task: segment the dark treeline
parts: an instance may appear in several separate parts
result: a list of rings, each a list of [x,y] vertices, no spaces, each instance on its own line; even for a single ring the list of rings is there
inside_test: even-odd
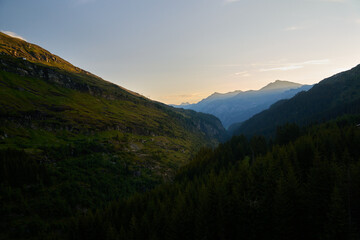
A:
[[[302,129],[293,124],[288,124],[277,129],[277,138],[272,142],[258,135],[250,139],[238,135],[215,149],[202,149],[189,165],[181,169],[173,183],[161,186],[147,193],[136,195],[128,199],[113,203],[104,210],[89,213],[74,221],[71,238],[76,239],[360,239],[360,130],[353,121],[348,118]]]
[[[29,184],[44,183],[46,184],[49,183],[50,179],[46,168],[33,159],[29,158],[29,156],[22,151],[8,149],[0,152],[0,184],[6,184],[12,187],[19,187],[25,184]]]
[[[71,219],[88,211],[105,207],[114,199],[120,199],[133,194],[135,192],[143,192],[161,183],[161,179],[155,178],[142,169],[132,164],[130,155],[126,153],[117,153],[108,146],[96,141],[89,142],[75,142],[64,147],[44,148],[42,154],[53,161],[48,160],[40,155],[30,154],[23,150],[9,149],[0,149],[0,239],[55,239],[59,234],[67,231],[68,225],[72,224]],[[142,177],[136,177],[135,172],[142,170]]]

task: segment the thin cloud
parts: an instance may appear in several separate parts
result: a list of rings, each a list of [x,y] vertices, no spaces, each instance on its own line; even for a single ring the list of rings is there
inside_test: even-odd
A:
[[[238,72],[234,74],[234,75],[242,77],[248,77],[252,75],[246,71],[241,71],[243,72]]]
[[[297,26],[291,26],[286,28],[283,30],[288,31],[294,31],[298,30],[303,29],[303,27]]]
[[[9,31],[1,31],[1,32],[10,36],[16,38],[26,41],[28,41],[26,39],[19,35],[13,32]]]
[[[356,19],[358,20],[355,20],[355,23],[360,24],[360,19]]]
[[[324,59],[320,60],[312,60],[304,62],[303,63],[303,64],[307,65],[305,64],[312,65],[321,65],[330,63],[330,60],[328,59]]]
[[[329,59],[321,59],[319,60],[311,60],[298,63],[293,63],[285,64],[285,66],[276,67],[272,68],[263,68],[259,70],[260,72],[273,71],[287,71],[299,69],[303,68],[307,65],[323,65],[331,63]]]
[[[274,68],[260,69],[260,72],[275,71],[286,71],[298,69],[303,68],[303,66],[296,65],[292,65],[290,66],[278,67]]]

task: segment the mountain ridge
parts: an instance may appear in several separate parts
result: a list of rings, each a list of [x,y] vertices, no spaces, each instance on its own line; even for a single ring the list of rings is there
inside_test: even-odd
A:
[[[97,76],[74,66],[68,62],[44,49],[36,45],[28,43],[20,39],[10,37],[3,33],[0,33],[0,70],[17,74],[17,75],[44,79],[51,84],[55,84],[78,91],[91,94],[96,97],[102,97],[108,100],[117,100],[132,101],[136,103],[158,109],[169,111],[175,111],[180,116],[185,113],[192,115],[197,115],[193,113],[170,108],[164,104],[148,99],[140,95],[122,87],[104,80]],[[23,59],[24,55],[27,58],[30,54],[30,59]]]
[[[5,55],[15,57],[24,61],[25,62],[29,62],[63,70],[77,74],[81,74],[107,83],[111,85],[115,85],[115,84],[105,80],[96,75],[77,67],[73,65],[69,62],[41,47],[37,45],[26,41],[21,39],[12,37],[4,33],[0,32],[0,55]],[[142,97],[144,96],[120,86],[116,85],[118,87],[133,94]]]
[[[11,236],[19,236],[23,239],[40,237],[31,235],[34,224],[48,230],[53,224],[69,221],[71,217],[103,206],[116,199],[122,199],[136,193],[147,191],[164,182],[171,182],[177,169],[188,162],[201,147],[210,146],[215,147],[228,136],[219,119],[209,114],[198,113],[191,110],[177,109],[141,96],[71,65],[45,50],[34,45],[22,47],[26,42],[0,34],[0,190],[1,196],[0,201],[3,211],[0,220],[0,239],[7,239]],[[28,51],[34,51],[32,58],[28,56]],[[22,202],[14,207],[14,201]]]
[[[305,91],[312,87],[309,85],[303,85],[287,81],[276,80],[275,82],[270,83],[258,90],[254,90],[242,91],[238,90],[231,92],[222,94],[220,93],[215,93],[195,104],[183,105],[174,106],[179,108],[190,109],[201,112],[212,114],[219,118],[226,128],[237,122],[241,122],[246,120],[255,114],[269,107],[273,103],[281,99],[289,98],[301,91]]]
[[[248,135],[259,134],[263,134],[269,136],[273,136],[276,130],[276,126],[284,124],[287,122],[293,122],[301,125],[305,125],[319,121],[323,121],[331,119],[335,116],[340,116],[346,114],[356,114],[360,113],[360,90],[360,64],[351,69],[334,75],[321,81],[308,91],[299,93],[292,98],[286,100],[282,100],[274,104],[268,109],[255,115],[243,123],[235,132],[235,134],[244,134]]]
[[[288,81],[280,80],[276,80],[275,82],[271,82],[265,86],[258,90],[261,91],[277,90],[288,89],[286,90],[291,89],[297,88],[302,86],[302,84],[292,82]]]

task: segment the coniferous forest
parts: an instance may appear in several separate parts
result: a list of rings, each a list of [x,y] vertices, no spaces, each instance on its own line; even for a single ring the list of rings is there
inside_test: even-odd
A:
[[[301,128],[294,124],[287,124],[277,128],[277,134],[274,141],[270,141],[260,136],[255,136],[249,139],[243,136],[235,136],[230,140],[214,149],[203,148],[187,166],[179,171],[173,183],[161,186],[147,193],[136,195],[125,200],[113,203],[104,209],[86,214],[78,219],[74,225],[71,234],[72,239],[359,239],[360,235],[360,130],[356,123],[359,118],[344,117],[335,121]]]
[[[40,217],[46,215],[48,219],[62,219],[72,211],[60,196],[62,194],[73,195],[73,198],[81,198],[81,193],[69,192],[60,194],[58,199],[44,199],[35,206],[39,209],[27,209],[38,214],[27,219],[31,224],[31,232],[19,232],[11,237],[22,239],[206,239],[359,239],[360,235],[360,129],[357,125],[360,117],[348,116],[333,121],[301,128],[295,124],[288,124],[278,127],[274,140],[258,136],[247,138],[243,136],[236,136],[215,148],[202,148],[191,162],[178,171],[173,182],[160,185],[151,191],[136,194],[97,208],[54,223],[50,226],[44,227]],[[8,150],[1,153],[0,172],[1,179],[2,213],[31,205],[33,208],[32,195],[40,194],[53,184],[50,171],[21,151]],[[6,224],[6,218],[1,218],[2,226],[13,227]]]

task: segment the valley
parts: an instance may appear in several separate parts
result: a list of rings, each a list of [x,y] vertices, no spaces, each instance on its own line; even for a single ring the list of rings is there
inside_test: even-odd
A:
[[[194,105],[168,106],[112,83],[77,67],[37,45],[0,33],[0,239],[236,239],[359,239],[360,235],[360,159],[360,66],[325,79],[313,86],[278,80],[257,91],[236,91],[225,94],[216,93]]]

